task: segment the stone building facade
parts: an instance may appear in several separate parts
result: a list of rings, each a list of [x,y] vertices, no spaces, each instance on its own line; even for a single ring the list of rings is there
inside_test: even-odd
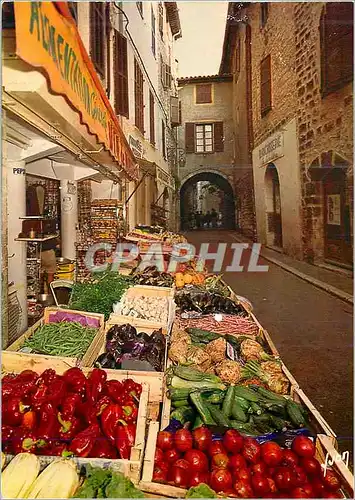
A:
[[[236,153],[247,163],[248,155],[253,167],[257,229],[259,241],[270,246],[280,247],[284,252],[294,257],[314,262],[326,259],[340,263],[351,263],[352,219],[353,208],[352,195],[353,119],[352,60],[352,3],[284,3],[230,3],[220,73],[233,73],[233,104],[235,116],[235,137],[239,139]]]

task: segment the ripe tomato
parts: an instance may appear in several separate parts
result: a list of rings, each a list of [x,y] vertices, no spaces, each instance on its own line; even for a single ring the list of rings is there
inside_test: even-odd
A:
[[[292,467],[298,465],[299,461],[298,457],[293,451],[288,449],[284,449],[283,451],[283,455],[282,459],[281,464],[286,466],[290,466]]]
[[[267,478],[269,484],[270,490],[271,493],[275,493],[277,490],[275,482],[272,478],[268,477]]]
[[[208,453],[211,458],[214,454],[221,453],[226,453],[226,450],[221,440],[215,440],[213,441],[212,441],[208,448]]]
[[[315,452],[315,446],[312,440],[309,438],[305,436],[298,436],[294,438],[294,439],[291,446],[292,450],[293,451],[300,457],[306,457],[310,458],[314,456]]]
[[[242,450],[243,444],[244,439],[238,431],[233,429],[230,429],[225,432],[223,439],[223,444],[229,453],[238,453]]]
[[[230,472],[226,469],[215,469],[211,472],[210,479],[210,485],[213,490],[217,493],[224,492],[232,488],[232,476]]]
[[[273,478],[275,482],[276,486],[279,490],[289,490],[293,485],[292,480],[293,478],[292,473],[290,469],[286,467],[279,467],[275,472]]]
[[[163,461],[163,462],[156,463],[155,466],[157,465],[158,467],[167,473],[168,473],[169,468],[171,464],[170,465],[167,461]]]
[[[251,484],[255,494],[258,496],[262,497],[270,492],[270,486],[267,478],[264,474],[256,473],[252,476],[251,480]]]
[[[245,438],[244,440],[242,453],[244,458],[249,462],[252,463],[256,463],[260,461],[261,452],[260,450],[260,446],[255,439],[251,438]]]
[[[153,482],[157,482],[162,483],[166,482],[167,478],[167,471],[165,471],[162,469],[157,465],[156,464],[153,470],[153,476],[152,478]]]
[[[257,463],[252,465],[250,468],[251,473],[253,474],[257,473],[266,474],[267,470],[267,467],[264,462],[259,462]]]
[[[326,490],[325,486],[320,478],[317,477],[312,479],[312,487],[314,491],[316,498],[322,498]]]
[[[339,491],[325,491],[324,495],[323,493],[323,498],[343,498],[343,497],[342,493],[338,490]]]
[[[294,488],[291,492],[291,498],[310,498],[306,490],[305,490],[301,487],[296,487],[298,488]]]
[[[251,474],[250,469],[246,468],[240,468],[233,471],[232,473],[235,481],[240,481],[238,480],[250,482],[251,478]]]
[[[195,447],[197,449],[201,451],[207,451],[212,441],[212,434],[210,430],[206,427],[203,426],[199,428],[194,430],[192,434]]]
[[[242,480],[237,480],[234,484],[234,489],[236,492],[238,498],[254,498],[254,494],[250,484],[248,481]]]
[[[174,437],[174,441],[175,447],[178,451],[183,452],[185,452],[193,448],[193,441],[192,434],[186,429],[180,429],[175,433]]]
[[[185,453],[184,458],[186,460],[189,462],[191,470],[200,471],[208,471],[208,461],[207,457],[202,451],[198,450],[190,450]]]
[[[173,448],[173,436],[170,432],[166,431],[161,431],[158,433],[157,442],[157,447],[164,451],[168,450],[172,448]]]
[[[168,461],[166,462],[170,464],[171,464],[178,460],[180,458],[181,454],[175,449],[170,449],[164,452],[164,460]]]
[[[308,481],[307,476],[305,472],[301,467],[297,466],[293,467],[293,479],[292,479],[294,487],[296,488],[304,485]]]
[[[163,457],[164,457],[163,451],[159,448],[157,447],[155,451],[155,455],[154,460],[155,462],[159,462],[163,461]]]
[[[189,470],[190,468],[190,463],[183,459],[178,459],[177,461],[173,463],[173,466],[178,467],[180,467],[186,470]]]
[[[338,490],[340,487],[340,483],[338,478],[333,471],[328,469],[326,472],[325,477],[323,474],[321,477],[324,484],[327,490],[334,491]]]
[[[305,483],[302,487],[302,489],[306,491],[310,498],[314,497],[314,491],[312,485],[309,483]]]
[[[214,454],[211,459],[211,464],[212,468],[223,469],[221,468],[226,468],[228,467],[229,459],[228,455],[227,455],[223,453],[217,453],[219,454]]]
[[[261,446],[261,455],[262,459],[268,466],[272,466],[273,467],[279,465],[283,457],[283,453],[282,450],[278,444],[274,442],[270,441],[270,442],[263,443]]]
[[[197,486],[202,483],[208,484],[209,480],[209,473],[207,472],[196,471],[192,471],[189,482],[189,487],[193,487]]]
[[[317,459],[316,459],[312,457],[310,458],[302,458],[300,462],[300,465],[308,475],[312,476],[320,476],[322,473],[322,469],[320,464]]]
[[[183,488],[187,488],[188,486],[189,476],[188,471],[180,467],[177,467],[173,466],[170,470],[168,476],[168,482],[173,484],[178,487]]]
[[[247,467],[247,464],[245,458],[240,454],[236,454],[238,455],[233,455],[230,457],[229,458],[229,462],[228,467],[233,470],[234,470]]]

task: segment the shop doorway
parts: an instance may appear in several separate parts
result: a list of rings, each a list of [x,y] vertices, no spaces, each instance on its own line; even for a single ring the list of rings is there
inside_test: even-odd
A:
[[[324,208],[324,253],[325,259],[348,263],[352,263],[352,253],[349,206],[346,205],[345,189],[346,183],[346,174],[344,169],[338,168],[334,168],[323,178]]]
[[[282,248],[283,245],[282,230],[281,197],[280,196],[280,185],[279,178],[276,166],[273,164],[268,164],[265,175],[265,190],[266,212],[266,238],[268,246]]]

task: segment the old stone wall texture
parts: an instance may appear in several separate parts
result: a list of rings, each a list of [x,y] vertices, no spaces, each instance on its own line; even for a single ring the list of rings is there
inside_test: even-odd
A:
[[[346,204],[350,206],[350,221],[353,217],[353,192],[352,188],[353,168],[352,164],[353,150],[353,97],[352,84],[346,85],[339,90],[323,97],[321,93],[321,53],[319,25],[324,2],[284,3],[270,3],[267,24],[261,28],[261,3],[250,4],[247,10],[248,21],[252,31],[252,96],[254,143],[255,147],[293,118],[297,118],[297,131],[299,150],[299,165],[302,183],[302,210],[303,258],[311,262],[324,257],[324,198],[322,182],[312,178],[310,165],[325,152],[332,151],[332,159],[336,154],[348,161],[346,193]],[[262,118],[260,107],[260,63],[269,53],[271,57],[272,99],[272,109]],[[351,238],[354,231],[351,224]]]

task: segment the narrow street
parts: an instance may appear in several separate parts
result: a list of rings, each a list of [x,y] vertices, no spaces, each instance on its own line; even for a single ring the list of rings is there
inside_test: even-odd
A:
[[[252,302],[255,314],[263,326],[270,334],[283,360],[306,394],[321,413],[338,436],[339,446],[342,451],[352,449],[353,421],[352,379],[353,367],[353,340],[352,331],[353,323],[351,306],[263,259],[259,258],[259,265],[269,265],[269,272],[230,272],[224,274],[224,279],[237,294],[244,296]],[[197,231],[187,233],[188,240],[198,248],[201,243],[210,243],[210,251],[216,251],[216,243],[228,243],[224,266],[231,264],[232,252],[229,245],[236,242],[231,231]],[[243,253],[242,264],[247,268],[251,252],[248,248]],[[211,260],[207,265],[214,266]]]

